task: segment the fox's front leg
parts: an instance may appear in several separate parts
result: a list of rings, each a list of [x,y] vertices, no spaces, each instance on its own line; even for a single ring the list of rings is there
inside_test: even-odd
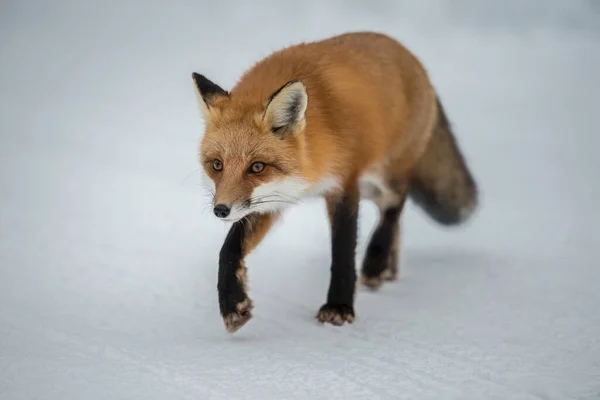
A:
[[[357,188],[353,187],[339,195],[326,198],[331,228],[331,252],[332,258],[330,283],[326,302],[320,309],[316,318],[323,323],[330,323],[334,325],[341,325],[347,322],[351,324],[354,320],[354,298],[356,286],[355,253],[357,241],[357,226],[359,195]]]
[[[247,293],[247,281],[246,268],[244,259],[260,242],[264,237],[277,218],[278,214],[265,214],[261,215],[249,215],[234,223],[228,233],[220,252],[219,261],[218,282],[217,286],[220,310],[226,329],[229,333],[234,333],[251,319],[252,302]]]

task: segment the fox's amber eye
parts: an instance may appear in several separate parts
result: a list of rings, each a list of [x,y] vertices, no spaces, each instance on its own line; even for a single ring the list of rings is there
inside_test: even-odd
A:
[[[213,170],[217,171],[221,171],[223,168],[223,163],[219,160],[214,160],[212,164],[212,166]]]
[[[250,166],[249,171],[249,172],[254,173],[259,173],[263,171],[265,167],[265,164],[261,162],[255,162]]]

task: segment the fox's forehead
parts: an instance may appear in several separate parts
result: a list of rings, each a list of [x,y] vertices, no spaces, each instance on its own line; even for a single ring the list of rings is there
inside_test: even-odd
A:
[[[263,133],[265,126],[260,117],[259,113],[250,111],[243,111],[227,108],[223,110],[219,110],[218,114],[211,118],[206,125],[206,134],[214,134],[225,137],[232,136],[251,136]]]
[[[259,161],[268,163],[275,162],[282,168],[293,169],[297,163],[295,159],[297,155],[297,140],[290,138],[285,140],[273,133],[272,128],[265,119],[264,110],[260,107],[250,104],[230,104],[224,104],[211,115],[205,126],[205,134],[201,144],[201,157],[205,159],[219,158],[227,163],[236,164],[241,164]]]
[[[262,115],[262,108],[259,103],[238,99],[234,97],[231,97],[214,109],[215,113],[213,115],[215,123],[221,125],[255,125],[259,123]]]
[[[263,132],[258,128],[244,124],[228,124],[207,132],[201,146],[201,150],[205,156],[228,158],[234,158],[242,160],[248,160],[257,157],[264,157],[269,153],[273,154],[283,143],[277,143],[274,137],[268,133]]]
[[[244,139],[233,142],[208,142],[203,144],[202,149],[203,155],[206,157],[220,158],[233,161],[234,160],[242,162],[254,159],[258,157],[263,158],[266,156],[272,157],[274,151],[267,146]]]

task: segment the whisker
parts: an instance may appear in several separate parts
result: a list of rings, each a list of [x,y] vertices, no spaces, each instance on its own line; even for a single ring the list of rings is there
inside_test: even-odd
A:
[[[215,190],[208,187],[204,187],[204,191],[203,189],[204,195],[206,197],[214,197],[215,193]]]
[[[259,201],[264,199],[273,198],[278,198],[282,196],[273,195],[272,194],[268,195],[256,196],[249,199],[252,201]]]
[[[273,193],[275,193],[283,197],[284,196],[286,196],[295,200],[298,202],[302,202],[302,199],[299,198],[285,193],[282,193],[277,191]]]
[[[280,195],[271,194],[269,195],[259,196],[251,198],[250,200],[252,204],[256,204],[265,201],[281,201],[296,204],[294,203],[298,203],[302,202],[302,200],[293,196],[287,196],[290,198],[286,199],[284,196]]]
[[[180,184],[181,185],[183,185],[187,180],[191,176],[195,173],[199,171],[201,169],[198,167],[187,175]]]
[[[252,203],[252,207],[253,206],[264,204],[278,203],[285,204],[298,204],[292,201],[280,200],[264,200],[266,201],[254,202]]]
[[[243,227],[247,232],[248,234],[252,235],[254,234],[254,230],[255,220],[252,219],[256,217],[252,214],[248,214],[240,220]]]

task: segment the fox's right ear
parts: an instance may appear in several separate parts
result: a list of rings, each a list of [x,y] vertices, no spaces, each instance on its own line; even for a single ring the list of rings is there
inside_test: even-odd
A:
[[[267,120],[271,125],[271,129],[278,137],[282,138],[289,133],[293,134],[302,130],[305,125],[305,113],[307,109],[308,97],[306,88],[302,79],[296,79],[288,82],[273,93],[267,101],[263,118]]]
[[[228,92],[204,76],[193,71],[192,76],[198,97],[203,109],[206,115],[210,111],[212,106],[215,99],[221,96],[227,96],[230,94]]]

